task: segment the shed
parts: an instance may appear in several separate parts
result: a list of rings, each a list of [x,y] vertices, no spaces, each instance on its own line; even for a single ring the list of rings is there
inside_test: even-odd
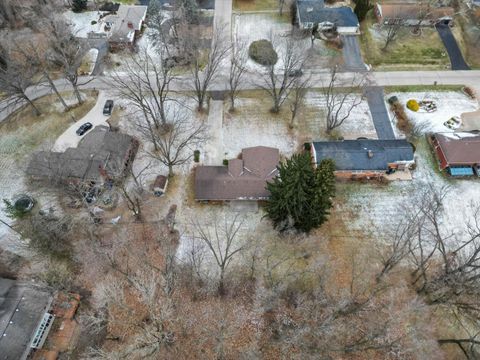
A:
[[[153,190],[154,195],[159,197],[164,195],[166,191],[168,184],[168,177],[167,177],[163,175],[158,175],[153,183],[151,187],[152,192]]]

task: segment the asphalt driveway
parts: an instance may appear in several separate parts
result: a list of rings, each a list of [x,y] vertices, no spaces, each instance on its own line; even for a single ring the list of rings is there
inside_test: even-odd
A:
[[[58,137],[53,147],[52,151],[59,152],[64,152],[67,148],[71,147],[75,148],[84,136],[78,136],[75,131],[83,124],[87,122],[92,123],[93,127],[100,125],[108,126],[107,120],[111,117],[103,115],[103,108],[108,95],[103,91],[99,91],[97,101],[95,106],[81,119],[72,124],[63,134]]]
[[[436,25],[436,29],[448,53],[450,59],[451,65],[451,70],[470,70],[470,68],[464,59],[460,49],[453,35],[449,26],[441,23]]]
[[[385,104],[384,97],[384,92],[382,87],[374,86],[376,87],[366,87],[364,94],[366,95],[368,103],[373,120],[375,128],[377,133],[378,139],[384,140],[395,139],[395,137],[389,115]]]
[[[344,60],[344,66],[345,70],[350,71],[366,71],[367,67],[363,61],[361,54],[357,36],[353,35],[342,35],[343,47],[342,51]]]

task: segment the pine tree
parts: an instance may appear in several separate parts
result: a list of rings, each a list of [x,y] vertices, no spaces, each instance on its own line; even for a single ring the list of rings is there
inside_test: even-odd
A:
[[[358,20],[361,22],[366,18],[368,11],[370,11],[373,7],[370,2],[370,0],[356,0],[356,5],[354,11],[357,16]]]
[[[72,11],[78,13],[83,11],[87,9],[87,0],[73,0],[72,3]]]
[[[328,211],[332,205],[331,198],[334,194],[334,178],[333,174],[334,166],[331,160],[323,162],[316,169],[312,166],[310,154],[306,153],[294,155],[284,163],[280,164],[278,176],[273,179],[273,181],[267,184],[267,188],[270,192],[270,198],[266,207],[267,215],[273,222],[275,227],[282,231],[286,230],[293,227],[302,231],[307,232],[319,226],[327,219]]]

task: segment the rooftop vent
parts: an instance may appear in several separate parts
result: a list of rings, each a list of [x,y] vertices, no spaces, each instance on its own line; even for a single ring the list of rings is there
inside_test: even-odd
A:
[[[373,158],[374,154],[372,150],[367,150],[368,159],[369,158]]]
[[[312,12],[313,11],[313,7],[307,7],[306,11],[308,12]]]

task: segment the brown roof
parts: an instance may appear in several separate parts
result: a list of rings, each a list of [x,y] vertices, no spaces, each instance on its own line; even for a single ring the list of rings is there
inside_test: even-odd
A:
[[[279,150],[274,148],[260,146],[256,147],[248,148],[242,150],[242,159],[231,159],[228,166],[200,166],[196,168],[195,175],[195,198],[198,200],[254,200],[265,199],[269,197],[269,193],[266,189],[266,182],[276,176],[278,172],[276,168],[279,162]]]
[[[440,146],[449,166],[462,165],[473,165],[480,164],[480,135],[469,133],[437,133],[435,136]]]
[[[385,4],[378,4],[381,9],[381,14],[383,18],[415,19],[417,19],[423,14],[427,13],[426,19],[437,19],[445,17],[452,17],[454,14],[454,9],[450,7],[437,7],[435,8],[427,6],[422,6],[421,4],[409,3],[389,3]]]

